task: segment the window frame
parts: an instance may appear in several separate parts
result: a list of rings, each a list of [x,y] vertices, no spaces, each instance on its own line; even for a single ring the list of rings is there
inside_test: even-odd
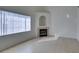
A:
[[[29,31],[26,31],[26,28],[25,31],[22,31],[22,32],[15,32],[15,33],[10,33],[10,34],[1,34],[0,36],[14,35],[14,34],[25,33],[25,32],[28,32],[32,30],[31,16],[29,16],[30,17],[30,30]],[[0,12],[4,11],[4,12],[8,12],[8,13],[16,14],[20,16],[21,15],[24,16],[24,17],[28,15],[25,15],[20,13],[17,13],[17,12],[11,12],[12,11],[0,10]],[[4,26],[6,26],[6,25],[3,25],[1,24],[1,27],[3,26],[3,28],[1,28],[1,32],[6,29],[4,29]],[[6,21],[1,19],[1,21],[4,21],[5,22]],[[2,18],[2,15],[1,15],[1,18]],[[5,16],[4,16],[5,17]],[[1,22],[2,23],[2,22]]]

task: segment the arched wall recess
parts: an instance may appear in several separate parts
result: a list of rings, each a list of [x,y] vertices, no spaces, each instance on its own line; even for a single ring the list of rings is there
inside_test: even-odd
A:
[[[46,24],[46,17],[44,16],[40,16],[39,21],[39,26],[45,26]]]

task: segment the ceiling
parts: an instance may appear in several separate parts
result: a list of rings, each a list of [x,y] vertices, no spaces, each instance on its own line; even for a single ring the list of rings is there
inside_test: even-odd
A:
[[[0,6],[0,9],[5,10],[16,12],[24,14],[28,14],[28,16],[31,12],[32,13],[40,11],[44,11],[44,7],[42,6]]]

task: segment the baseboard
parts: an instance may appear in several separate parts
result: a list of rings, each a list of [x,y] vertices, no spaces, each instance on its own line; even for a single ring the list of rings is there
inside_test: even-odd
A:
[[[77,41],[77,38],[67,37],[60,36],[59,38],[66,39],[76,39]]]

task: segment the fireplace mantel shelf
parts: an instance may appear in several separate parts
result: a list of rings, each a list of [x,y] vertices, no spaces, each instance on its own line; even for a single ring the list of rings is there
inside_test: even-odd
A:
[[[39,26],[39,29],[48,29],[48,27],[46,26]]]

